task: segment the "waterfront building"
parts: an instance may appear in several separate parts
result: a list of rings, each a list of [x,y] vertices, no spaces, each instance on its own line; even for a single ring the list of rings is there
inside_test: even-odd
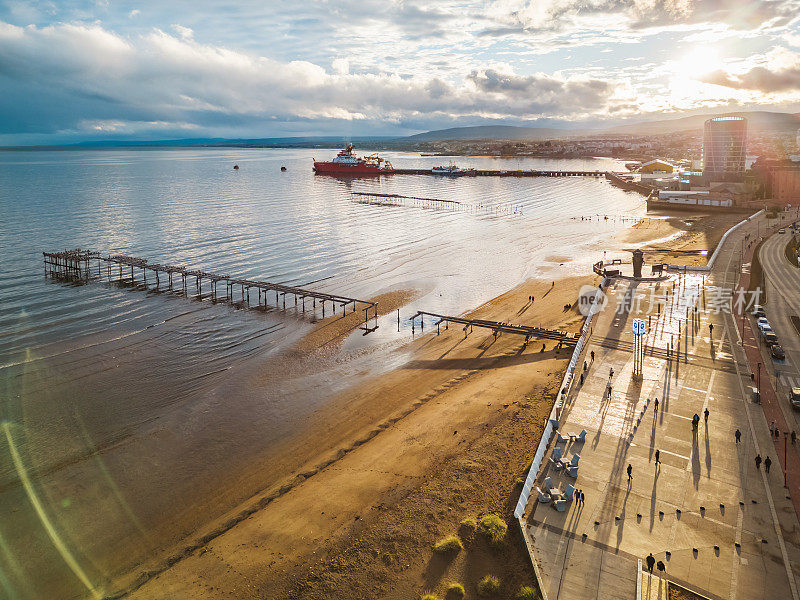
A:
[[[775,204],[783,205],[790,204],[796,205],[800,204],[800,162],[791,160],[759,159],[754,165],[753,169],[756,174],[758,182],[763,186],[763,199],[770,200]]]
[[[744,178],[746,156],[747,134],[747,122],[744,117],[734,116],[720,116],[707,120],[704,125],[703,146],[702,156],[704,179],[708,182],[740,181]]]

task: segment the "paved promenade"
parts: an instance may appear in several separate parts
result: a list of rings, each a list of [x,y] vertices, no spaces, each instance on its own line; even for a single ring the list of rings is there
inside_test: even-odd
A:
[[[749,401],[750,369],[731,316],[717,311],[719,301],[712,297],[711,286],[734,288],[740,273],[742,240],[749,228],[731,234],[711,276],[685,274],[658,285],[617,281],[607,289],[609,304],[597,318],[585,353],[588,366],[583,386],[578,386],[566,403],[560,429],[564,433],[587,431],[585,442],[571,441],[560,445],[569,459],[575,451],[581,455],[577,480],[551,468],[543,468],[539,485],[548,474],[563,490],[569,482],[585,493],[585,503],[570,502],[565,512],[557,512],[551,504],[531,502],[526,520],[548,599],[634,599],[637,586],[637,563],[650,553],[665,564],[664,577],[712,599],[799,599],[795,578],[800,569],[800,527],[788,490],[784,489],[781,465],[762,407]],[[642,379],[633,378],[633,317],[649,321]],[[665,598],[662,578],[643,573],[641,598]],[[770,474],[755,466],[755,455],[772,458]],[[696,431],[691,423],[694,414],[700,417]],[[741,431],[741,442],[736,444],[734,431]],[[800,497],[794,484],[791,493]]]

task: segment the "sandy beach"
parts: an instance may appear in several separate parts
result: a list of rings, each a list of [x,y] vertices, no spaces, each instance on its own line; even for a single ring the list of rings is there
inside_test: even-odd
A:
[[[409,598],[431,589],[443,596],[448,582],[458,581],[470,590],[486,573],[499,576],[508,595],[532,580],[513,527],[501,548],[490,547],[480,536],[460,529],[466,548],[449,560],[431,552],[437,539],[459,532],[462,519],[494,513],[508,521],[520,482],[534,453],[570,354],[568,350],[555,350],[555,342],[523,344],[521,338],[476,330],[466,338],[461,327],[422,332],[409,344],[393,350],[388,360],[401,366],[357,380],[309,415],[301,434],[286,439],[266,457],[242,468],[241,489],[249,489],[254,480],[247,470],[267,468],[276,475],[273,484],[181,540],[154,559],[112,582],[119,594],[134,598],[166,598],[180,596],[200,598]],[[578,331],[584,318],[566,305],[575,301],[580,286],[599,282],[592,274],[553,281],[529,280],[469,313],[474,317]],[[732,223],[726,216],[642,219],[614,243],[644,246],[647,263],[684,256],[705,261],[705,255],[668,253],[663,242],[669,237],[669,250],[710,250]],[[339,317],[327,318],[296,344],[292,370],[304,370],[336,358],[336,348],[361,316],[351,315],[352,324]],[[382,296],[382,313],[393,311],[419,292],[404,290]],[[244,383],[246,387],[262,388],[276,377],[268,364]]]

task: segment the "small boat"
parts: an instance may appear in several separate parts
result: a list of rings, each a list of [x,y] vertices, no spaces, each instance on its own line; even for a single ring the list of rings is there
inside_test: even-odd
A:
[[[472,176],[476,175],[475,169],[461,169],[451,162],[448,166],[439,166],[431,168],[431,173],[437,175],[457,176],[472,175]]]

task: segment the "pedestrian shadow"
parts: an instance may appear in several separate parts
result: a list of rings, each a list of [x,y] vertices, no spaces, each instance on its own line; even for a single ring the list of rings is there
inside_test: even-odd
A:
[[[705,425],[705,462],[706,466],[707,474],[710,478],[710,473],[712,458],[711,459],[710,444],[708,427],[708,423],[706,420]]]
[[[699,444],[699,439],[698,441],[699,434],[698,430],[693,430],[692,453],[692,469],[693,481],[695,489],[698,489],[699,485],[700,473]]]
[[[657,486],[658,480],[660,473],[660,468],[657,468],[654,477],[652,490],[651,495],[650,525],[650,531],[652,532],[654,525],[656,503],[657,491]]]

